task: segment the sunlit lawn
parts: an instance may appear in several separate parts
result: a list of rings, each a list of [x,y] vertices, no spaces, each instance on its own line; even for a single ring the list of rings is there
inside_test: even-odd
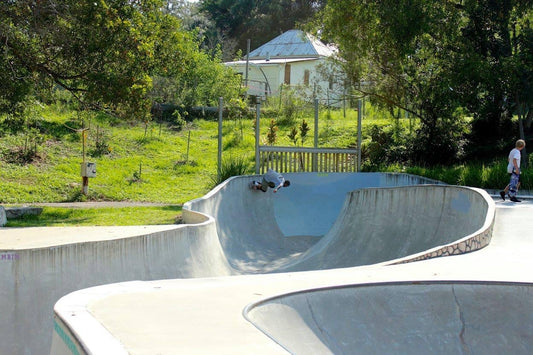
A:
[[[37,216],[33,215],[26,215],[21,218],[8,220],[6,227],[54,226],[120,226],[143,225],[154,225],[173,224],[180,223],[182,206],[173,205],[171,206],[137,207],[105,208],[66,208],[44,207],[42,214]]]

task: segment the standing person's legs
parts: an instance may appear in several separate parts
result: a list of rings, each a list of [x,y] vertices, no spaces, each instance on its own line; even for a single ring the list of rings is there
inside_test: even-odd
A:
[[[505,188],[499,192],[500,195],[503,201],[505,201],[505,196],[508,195],[510,184],[507,184]],[[510,178],[512,174],[509,174],[509,176]]]
[[[505,190],[500,191],[499,193],[501,197],[503,200],[504,201],[505,201],[505,197],[508,192],[509,186],[508,184],[504,189]]]
[[[511,201],[515,202],[519,202],[521,201],[516,198],[517,190],[518,192],[519,181],[520,175],[513,172],[511,175],[509,186],[509,196]]]

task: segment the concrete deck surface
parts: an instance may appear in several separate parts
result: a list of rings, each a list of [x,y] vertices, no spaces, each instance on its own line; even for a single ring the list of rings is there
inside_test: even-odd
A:
[[[200,200],[189,203],[190,219],[203,226],[215,222],[220,248],[201,248],[218,260],[221,252],[228,263],[213,263],[211,277],[125,282],[94,287],[71,293],[57,302],[51,353],[142,354],[215,353],[219,354],[330,353],[498,353],[529,354],[533,352],[533,316],[532,299],[533,205],[529,200],[519,204],[487,199],[487,195],[451,188],[369,189],[346,196],[346,192],[363,187],[388,187],[424,183],[409,176],[365,175],[358,181],[346,174],[289,176],[295,182],[289,189],[252,195],[245,188],[247,179],[223,185]],[[493,213],[492,238],[488,246],[470,253],[391,265],[391,260],[409,260],[412,254],[423,255],[475,235],[487,227],[480,210],[486,215]],[[352,241],[373,234],[361,246]],[[358,254],[375,256],[361,263]],[[396,254],[388,254],[388,249],[403,250]],[[425,245],[421,250],[406,245]],[[386,239],[387,234],[404,241]],[[381,259],[380,250],[388,255]]]

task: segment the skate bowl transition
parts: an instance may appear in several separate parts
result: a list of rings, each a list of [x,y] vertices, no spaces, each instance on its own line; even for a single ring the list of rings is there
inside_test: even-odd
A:
[[[430,180],[403,174],[332,174],[296,174],[286,177],[294,183],[278,193],[255,191],[246,191],[250,178],[234,178],[223,184],[204,197],[187,203],[183,213],[185,221],[194,222],[193,213],[202,213],[215,219],[219,239],[226,258],[233,268],[243,273],[314,270],[365,265],[383,262],[402,262],[446,255],[458,254],[481,248],[490,242],[492,224],[494,219],[494,206],[491,199],[484,191],[463,187],[436,184]]]
[[[473,282],[422,282],[387,283],[368,285],[352,285],[292,293],[265,300],[247,307],[244,313],[246,318],[290,353],[297,354],[411,354],[415,353],[436,354],[498,354],[506,350],[514,354],[530,354],[532,347],[533,321],[531,311],[533,304],[533,284]]]
[[[508,347],[517,353],[532,349],[533,319],[531,309],[531,286],[526,283],[443,281],[424,281],[427,272],[438,276],[441,272],[421,266],[435,259],[442,270],[459,255],[475,254],[490,243],[495,219],[495,203],[484,190],[450,185],[406,174],[364,173],[294,173],[285,175],[292,185],[275,193],[249,190],[248,183],[259,176],[242,176],[229,179],[201,198],[186,203],[183,208],[184,225],[147,235],[131,236],[119,241],[120,252],[113,263],[106,262],[107,273],[115,276],[76,285],[79,291],[63,290],[63,296],[55,305],[50,354],[239,353],[400,353],[420,351],[441,353],[477,351],[476,341],[486,342],[487,336],[481,329],[486,325],[494,334],[494,324],[503,314],[516,322],[499,323],[498,335],[483,350]],[[130,270],[127,255],[135,255],[137,270]],[[478,303],[486,305],[502,305],[491,313]],[[103,247],[117,247],[115,241],[103,241]],[[89,244],[87,258],[99,249]]]

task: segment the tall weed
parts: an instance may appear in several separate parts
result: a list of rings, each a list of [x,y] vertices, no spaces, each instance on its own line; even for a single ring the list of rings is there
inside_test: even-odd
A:
[[[237,176],[250,174],[252,170],[249,162],[250,161],[243,157],[231,157],[227,159],[223,159],[221,165],[219,170],[218,168],[217,174],[212,176],[211,181],[211,188],[221,183],[229,178],[233,176]]]

